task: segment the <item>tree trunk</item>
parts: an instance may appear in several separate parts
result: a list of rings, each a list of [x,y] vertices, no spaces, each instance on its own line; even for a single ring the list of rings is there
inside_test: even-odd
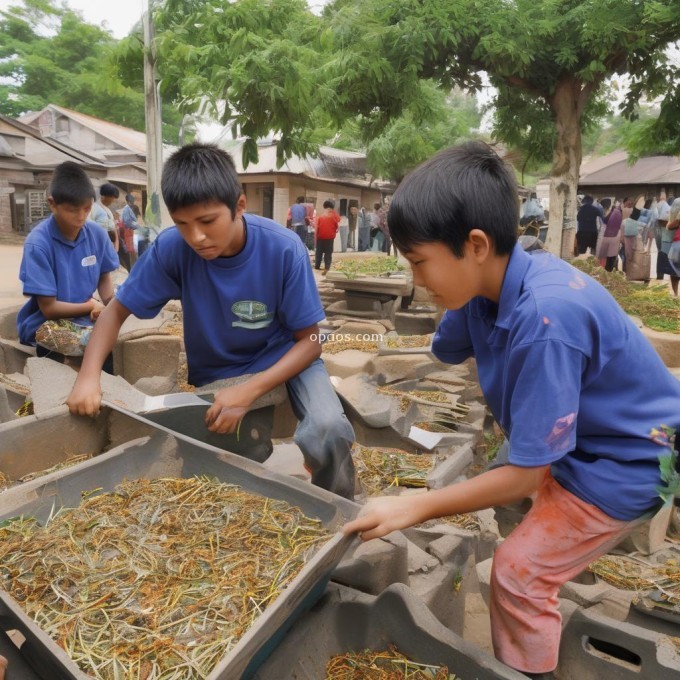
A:
[[[576,197],[580,166],[582,157],[580,121],[583,104],[583,96],[580,83],[571,79],[565,79],[558,84],[551,102],[557,132],[551,174],[549,217],[549,226],[545,245],[548,250],[561,257],[568,258],[573,256],[576,228],[577,201]]]

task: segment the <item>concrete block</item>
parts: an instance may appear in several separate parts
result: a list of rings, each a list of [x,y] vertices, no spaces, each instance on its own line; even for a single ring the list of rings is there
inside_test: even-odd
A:
[[[18,340],[18,332],[16,320],[19,311],[23,305],[13,305],[1,308],[0,311],[0,338],[11,340]]]
[[[649,555],[655,553],[663,547],[670,525],[674,510],[673,504],[666,504],[657,512],[655,516],[638,527],[620,544],[621,549],[627,552],[637,551],[644,555]]]
[[[416,355],[412,356],[379,356],[375,357],[366,365],[365,369],[368,374],[375,376],[378,384],[390,384],[401,380],[418,378],[422,378],[436,368],[439,362],[430,358],[426,355]]]
[[[10,406],[7,392],[4,386],[0,385],[0,423],[5,423],[17,419],[18,417],[15,412]]]
[[[563,627],[558,666],[556,674],[562,680],[639,680],[643,678],[652,680],[677,680],[680,676],[680,652],[669,637],[636,625],[611,619],[591,609],[575,609]]]
[[[132,385],[142,378],[158,376],[167,376],[175,383],[178,381],[179,357],[183,344],[181,338],[171,335],[147,335],[143,337],[124,341],[119,341],[114,352],[114,365],[116,373]]]
[[[357,415],[370,427],[380,428],[389,426],[392,419],[392,413],[395,403],[393,399],[377,391],[375,383],[364,375],[353,375],[341,381],[336,388],[338,395],[344,400],[350,403]]]
[[[150,377],[141,378],[135,383],[134,387],[144,393],[151,396],[162,395],[178,391],[177,387],[177,383],[173,381],[170,377],[162,376],[156,376]]]
[[[438,463],[428,476],[427,480],[427,484],[430,489],[437,489],[442,488],[451,484],[466,471],[473,461],[473,448],[468,444],[450,453],[442,462]]]
[[[493,559],[492,558],[476,563],[476,572],[479,584],[480,592],[488,608],[490,600],[490,583],[491,571]]]
[[[418,335],[432,333],[436,330],[440,316],[436,313],[425,313],[415,314],[408,311],[397,311],[394,315],[394,320],[395,326],[398,332],[404,334],[413,334]]]
[[[335,354],[322,353],[322,358],[329,374],[344,379],[348,378],[354,375],[365,373],[368,366],[374,358],[374,354],[353,349],[349,349]]]
[[[409,580],[408,565],[408,549],[406,537],[399,532],[394,532],[383,538],[362,543],[355,548],[353,552],[348,552],[334,571],[332,577],[333,581],[356,589],[369,594],[379,594],[392,583],[402,583],[407,584]]]

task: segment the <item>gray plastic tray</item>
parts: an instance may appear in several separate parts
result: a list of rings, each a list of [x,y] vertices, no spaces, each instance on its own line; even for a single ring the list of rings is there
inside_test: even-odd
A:
[[[526,680],[526,676],[508,667],[473,644],[464,640],[443,626],[409,588],[402,584],[392,584],[376,598],[335,584],[330,584],[324,596],[313,609],[299,619],[282,643],[256,673],[255,680],[315,680],[325,678],[326,665],[332,656],[351,652],[360,652],[366,649],[382,650],[392,645],[415,662],[436,665],[446,665],[450,673],[463,680]]]
[[[209,475],[223,481],[239,485],[250,492],[271,498],[284,500],[299,507],[307,516],[318,518],[329,529],[337,528],[357,513],[358,505],[302,481],[276,473],[234,454],[192,440],[130,414],[130,425],[137,421],[153,426],[155,434],[128,442],[81,464],[22,484],[0,493],[0,520],[19,515],[33,516],[44,522],[54,507],[76,507],[80,502],[82,492],[101,487],[108,492],[125,479],[154,478],[166,476],[186,477]],[[337,533],[320,549],[281,595],[260,617],[234,648],[224,657],[209,676],[207,680],[233,680],[251,677],[257,667],[272,651],[297,617],[312,605],[323,593],[332,571],[350,545],[357,540]],[[88,678],[56,643],[29,618],[11,596],[0,590],[0,623],[5,630],[12,628],[20,631],[29,642],[34,666],[41,676],[54,680],[65,678],[81,680]]]

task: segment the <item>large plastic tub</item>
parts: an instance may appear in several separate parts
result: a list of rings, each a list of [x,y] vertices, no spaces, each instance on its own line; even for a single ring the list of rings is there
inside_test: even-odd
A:
[[[393,584],[376,598],[332,583],[324,596],[315,607],[298,621],[282,643],[256,673],[255,680],[320,680],[326,677],[326,665],[333,655],[370,649],[380,651],[391,645],[417,663],[447,666],[450,673],[463,680],[526,680],[526,676],[506,666],[473,644],[465,641],[442,625],[408,587],[402,584]]]
[[[327,491],[265,469],[261,465],[155,426],[153,434],[121,445],[88,461],[11,488],[0,494],[0,520],[19,515],[34,516],[43,522],[54,508],[79,506],[82,492],[98,488],[109,491],[125,479],[150,479],[167,476],[188,478],[197,475],[208,475],[223,481],[239,485],[246,490],[266,497],[284,500],[299,507],[307,516],[317,518],[329,529],[335,529],[357,513],[358,506]],[[271,653],[292,623],[322,595],[333,569],[354,539],[336,533],[314,556],[276,601],[269,606],[237,644],[218,664],[209,676],[208,680],[234,680],[251,677],[258,666]],[[0,624],[4,630],[17,629],[27,640],[31,649],[30,658],[36,671],[47,680],[75,679],[83,680],[87,677],[57,644],[31,620],[12,597],[0,590]],[[138,418],[129,418],[131,427],[144,422]],[[49,439],[42,445],[49,448]]]

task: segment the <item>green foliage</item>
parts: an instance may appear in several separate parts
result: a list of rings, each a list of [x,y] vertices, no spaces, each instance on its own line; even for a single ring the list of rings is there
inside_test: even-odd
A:
[[[680,467],[678,454],[674,442],[677,435],[674,429],[661,424],[660,428],[652,430],[651,435],[653,440],[664,447],[664,454],[659,456],[660,475],[663,484],[658,487],[659,496],[663,499],[666,504],[671,503],[676,496],[680,496]]]

